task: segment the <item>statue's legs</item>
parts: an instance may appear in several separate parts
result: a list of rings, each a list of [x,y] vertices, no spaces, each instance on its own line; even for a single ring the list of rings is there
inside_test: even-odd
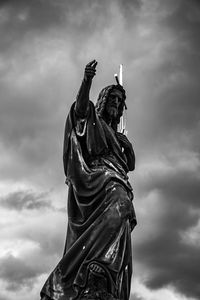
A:
[[[111,203],[105,211],[103,215],[102,222],[104,230],[103,232],[106,236],[105,242],[107,247],[102,246],[102,253],[96,256],[97,261],[93,256],[88,267],[86,286],[78,298],[80,300],[117,300],[119,294],[122,299],[128,299],[130,288],[131,269],[124,270],[130,263],[131,253],[130,230],[130,225],[129,221],[134,215],[134,211],[132,203],[129,198],[125,189],[121,185],[112,190],[112,199]],[[126,280],[125,278],[125,272],[129,272]],[[99,238],[103,244],[102,234]],[[95,250],[98,254],[98,249]],[[126,284],[123,283],[125,279]]]

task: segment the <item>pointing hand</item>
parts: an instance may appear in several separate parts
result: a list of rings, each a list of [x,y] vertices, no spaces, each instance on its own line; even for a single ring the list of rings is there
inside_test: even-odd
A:
[[[98,62],[95,60],[94,60],[90,62],[86,65],[84,75],[84,79],[86,82],[89,78],[91,81],[96,74],[96,67]]]

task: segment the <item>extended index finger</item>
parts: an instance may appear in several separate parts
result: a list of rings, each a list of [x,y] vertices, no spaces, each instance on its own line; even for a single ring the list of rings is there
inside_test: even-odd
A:
[[[86,65],[86,67],[90,67],[91,66],[95,63],[97,63],[95,59],[93,60]]]
[[[96,60],[94,64],[93,65],[94,70],[95,69],[98,63]]]

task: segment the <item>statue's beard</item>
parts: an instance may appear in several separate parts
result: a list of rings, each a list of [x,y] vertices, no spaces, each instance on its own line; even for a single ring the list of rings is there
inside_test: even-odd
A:
[[[118,114],[118,109],[115,107],[111,106],[110,108],[109,106],[108,113],[111,119],[116,119]]]

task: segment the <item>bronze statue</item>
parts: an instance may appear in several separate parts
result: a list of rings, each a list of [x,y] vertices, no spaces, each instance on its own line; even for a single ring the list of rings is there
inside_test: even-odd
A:
[[[136,224],[136,217],[132,202],[133,196],[132,189],[128,179],[127,173],[135,169],[135,155],[131,144],[126,136],[122,133],[117,132],[117,126],[123,113],[126,98],[125,91],[120,84],[107,86],[100,93],[95,107],[89,96],[92,80],[96,72],[97,61],[93,60],[86,66],[82,83],[76,101],[72,106],[66,121],[64,140],[64,168],[69,189],[68,194],[68,225],[66,242],[63,257],[47,280],[41,291],[42,300],[70,300],[75,299],[83,300],[90,299],[125,300],[129,299],[132,270],[131,233]]]

